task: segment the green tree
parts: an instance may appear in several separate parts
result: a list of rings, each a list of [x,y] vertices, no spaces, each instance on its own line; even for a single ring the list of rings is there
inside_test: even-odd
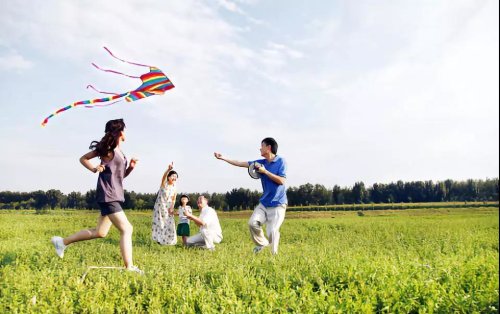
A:
[[[32,193],[32,196],[34,200],[34,205],[35,209],[39,210],[44,208],[48,206],[48,200],[47,196],[45,192],[41,190],[39,190]]]
[[[68,208],[80,209],[84,203],[84,199],[81,193],[79,192],[70,192],[67,196],[67,200],[66,204]]]
[[[312,204],[321,205],[325,205],[329,203],[330,201],[330,194],[331,194],[325,186],[319,184],[315,184],[312,193],[311,198],[311,202]]]
[[[96,192],[97,191],[92,189],[85,193],[85,207],[88,209],[98,209],[99,207],[97,203]]]
[[[367,191],[363,182],[361,181],[355,183],[352,189],[352,195],[354,202],[360,204],[360,203],[364,203],[367,199]]]
[[[47,203],[48,205],[51,209],[55,209],[57,207],[62,207],[62,202],[64,198],[64,194],[59,190],[51,189],[46,192]]]

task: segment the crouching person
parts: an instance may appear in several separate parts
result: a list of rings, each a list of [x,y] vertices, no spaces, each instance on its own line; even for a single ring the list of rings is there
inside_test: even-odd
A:
[[[223,240],[222,231],[216,211],[212,208],[208,206],[208,199],[203,195],[198,198],[197,203],[198,207],[200,210],[200,216],[196,217],[190,213],[186,213],[186,217],[194,222],[200,229],[199,233],[188,238],[187,237],[186,246],[199,246],[211,250],[215,250],[215,243],[219,243]]]

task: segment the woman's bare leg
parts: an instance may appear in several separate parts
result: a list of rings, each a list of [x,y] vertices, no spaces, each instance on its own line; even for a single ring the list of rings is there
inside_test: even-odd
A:
[[[106,216],[100,216],[97,224],[96,228],[90,229],[85,229],[78,232],[63,239],[64,245],[68,245],[72,243],[82,241],[106,237],[112,224],[110,219]]]
[[[109,218],[112,224],[119,230],[120,234],[120,249],[123,260],[126,268],[129,268],[133,266],[132,257],[132,237],[133,227],[128,220],[124,212],[123,211],[108,215]]]

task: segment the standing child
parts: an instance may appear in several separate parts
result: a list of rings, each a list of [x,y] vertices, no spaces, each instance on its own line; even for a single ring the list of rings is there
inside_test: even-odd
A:
[[[164,173],[161,184],[155,204],[154,209],[152,229],[152,239],[162,245],[174,245],[177,243],[176,230],[174,215],[174,208],[176,197],[176,182],[179,175],[173,170],[173,162],[168,167],[167,171]]]
[[[186,241],[188,236],[190,236],[190,231],[189,220],[186,214],[188,215],[192,214],[192,211],[190,206],[188,205],[189,199],[187,195],[182,195],[180,199],[180,205],[178,210],[179,218],[179,223],[177,226],[177,235],[182,237],[183,244],[186,245]]]

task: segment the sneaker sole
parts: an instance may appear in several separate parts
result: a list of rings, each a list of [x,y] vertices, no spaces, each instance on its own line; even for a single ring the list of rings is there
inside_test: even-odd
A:
[[[61,258],[65,257],[64,256],[64,252],[61,254],[60,255],[57,251],[57,247],[55,238],[54,236],[51,240],[52,243],[56,252],[56,255],[60,257]]]

